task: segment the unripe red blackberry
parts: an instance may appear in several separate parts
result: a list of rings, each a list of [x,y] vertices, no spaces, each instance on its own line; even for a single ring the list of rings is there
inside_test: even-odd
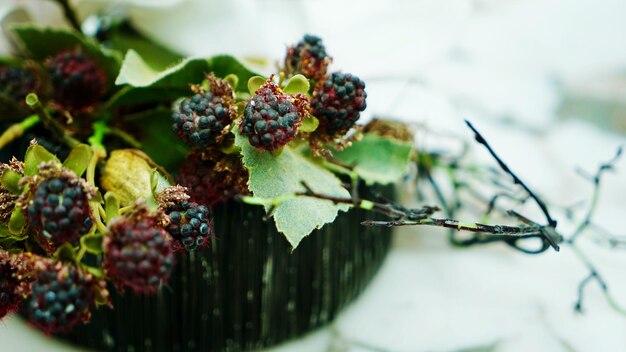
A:
[[[203,92],[184,99],[174,110],[172,114],[173,124],[172,128],[178,137],[191,147],[204,148],[217,144],[221,140],[222,136],[228,132],[228,128],[235,116],[236,111],[232,108],[229,100],[215,95],[210,92]]]
[[[103,70],[96,65],[95,61],[80,50],[67,50],[61,52],[47,60],[46,65],[51,79],[52,89],[52,95],[55,102],[65,109],[72,111],[79,110],[90,107],[96,104],[104,94],[106,90],[106,77]]]
[[[0,67],[0,92],[12,98],[17,102],[23,102],[26,95],[37,90],[39,83],[37,76],[33,70],[15,67]]]
[[[31,288],[31,296],[27,304],[28,315],[31,323],[46,333],[69,332],[76,324],[85,323],[90,319],[90,306],[95,302],[95,281],[92,275],[82,271],[73,265],[60,262],[46,262],[37,274]]]
[[[155,218],[143,214],[134,215],[130,218],[122,217],[113,220],[109,225],[108,232],[104,240],[104,267],[107,274],[113,281],[119,289],[129,288],[136,293],[155,293],[162,283],[166,282],[169,278],[174,261],[173,249],[167,234]]]
[[[177,182],[188,189],[188,193],[191,201],[211,207],[218,203],[226,201],[238,194],[248,194],[247,184],[248,178],[248,172],[243,166],[240,158],[236,155],[226,155],[216,150],[214,153],[205,153],[209,159],[205,160],[200,153],[193,153],[187,156],[180,169],[177,175]]]
[[[320,122],[319,130],[333,137],[340,136],[344,134],[355,125],[356,121],[360,118],[360,112],[365,110],[366,106],[366,100],[365,83],[356,76],[338,72],[334,72],[329,76],[327,80],[317,85],[314,91],[311,103],[313,114]]]
[[[94,192],[71,171],[64,169],[50,174],[42,173],[43,178],[37,185],[33,195],[28,204],[28,217],[30,226],[34,229],[35,235],[40,244],[48,253],[52,253],[60,246],[65,243],[77,245],[81,235],[87,233],[93,224],[91,212],[88,202]]]
[[[309,78],[316,80],[322,80],[326,75],[328,65],[332,62],[332,58],[327,54],[321,38],[313,35],[306,34],[295,46],[289,48],[285,60],[285,66],[288,74],[296,74],[300,73]]]
[[[185,249],[189,251],[208,246],[210,242],[209,241],[213,233],[212,223],[210,219],[209,209],[205,205],[200,205],[194,202],[185,201],[175,204],[167,209],[167,214],[170,219],[170,223],[166,229],[175,241],[174,249]]]
[[[285,145],[295,137],[298,129],[302,121],[302,113],[298,108],[296,102],[296,97],[288,95],[282,92],[277,85],[270,81],[268,81],[257,90],[255,94],[245,107],[243,117],[240,124],[240,132],[248,137],[251,145],[263,150],[272,151]]]

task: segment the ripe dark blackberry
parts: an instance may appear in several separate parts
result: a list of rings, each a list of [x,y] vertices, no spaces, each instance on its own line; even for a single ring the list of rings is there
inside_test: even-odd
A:
[[[309,78],[316,80],[323,80],[326,75],[328,65],[332,62],[332,58],[327,54],[321,38],[313,35],[306,34],[295,46],[289,48],[285,60],[286,69],[288,74],[296,74],[300,73]]]
[[[330,136],[337,137],[344,134],[355,125],[356,121],[360,118],[360,112],[365,110],[366,106],[366,100],[365,83],[356,76],[338,72],[334,72],[329,76],[327,80],[319,84],[314,91],[311,103],[313,114],[320,122],[319,130],[324,132]]]
[[[212,223],[211,223],[209,210],[206,206],[197,204],[196,202],[184,201],[166,209],[171,222],[166,229],[175,240],[174,248],[178,250],[183,248],[188,251],[192,251],[198,248],[202,248],[209,245],[209,241],[213,233]]]
[[[16,67],[0,67],[0,92],[5,94],[21,104],[28,94],[37,90],[39,82],[38,78],[33,70]]]
[[[109,226],[107,235],[104,240],[104,266],[107,273],[119,289],[129,288],[136,293],[155,293],[162,283],[168,281],[174,261],[173,250],[166,232],[158,223],[156,219],[144,214],[134,214],[130,218],[122,217],[113,220]]]
[[[85,323],[90,319],[90,307],[95,301],[94,280],[92,275],[82,271],[73,265],[60,262],[47,262],[39,271],[31,287],[31,296],[27,304],[28,314],[31,323],[46,333],[69,332],[76,324]]]
[[[172,114],[173,124],[172,128],[179,138],[192,147],[205,148],[219,143],[223,135],[228,131],[228,127],[234,118],[235,112],[229,100],[215,95],[210,92],[201,92],[185,99],[175,108]]]
[[[46,177],[46,173],[41,174],[45,177],[38,183],[28,206],[28,216],[30,225],[35,231],[36,237],[40,244],[48,253],[52,253],[61,245],[65,243],[77,245],[81,235],[89,231],[92,225],[92,219],[91,210],[88,203],[93,191],[71,171],[64,169]]]
[[[206,161],[200,153],[193,153],[187,156],[180,169],[177,176],[177,182],[188,189],[188,193],[191,201],[211,207],[218,203],[226,201],[238,194],[248,194],[247,184],[248,178],[248,172],[243,166],[241,160],[238,156],[226,155],[220,152],[214,153],[206,153],[208,158]]]
[[[86,108],[91,107],[99,101],[106,91],[106,77],[103,70],[96,65],[95,61],[80,50],[67,50],[61,52],[47,60],[46,66],[50,75],[52,87],[52,95],[55,102],[65,109],[72,111],[79,111]]]
[[[244,114],[240,124],[240,132],[248,137],[251,145],[263,150],[272,151],[285,145],[295,137],[302,120],[302,112],[298,109],[295,98],[282,92],[277,85],[269,81],[260,87],[244,109]]]

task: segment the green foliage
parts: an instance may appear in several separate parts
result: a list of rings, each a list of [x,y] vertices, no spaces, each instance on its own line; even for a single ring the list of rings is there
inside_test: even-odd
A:
[[[61,261],[70,262],[74,263],[77,262],[77,254],[75,248],[69,243],[65,243],[59,247],[54,254],[53,257]]]
[[[26,220],[23,212],[20,207],[15,207],[11,215],[9,220],[8,225],[9,232],[13,235],[22,235],[24,231],[24,228],[26,224]]]
[[[63,166],[75,172],[79,177],[84,173],[88,166],[93,155],[93,149],[89,145],[83,144],[79,144],[71,150],[69,155],[63,163]]]
[[[37,174],[39,169],[40,164],[45,162],[54,161],[60,163],[59,159],[40,145],[35,144],[28,147],[25,155],[24,168],[25,176],[31,176]]]
[[[319,120],[315,117],[311,115],[310,115],[304,119],[299,129],[302,132],[310,133],[315,131],[319,126]]]
[[[105,207],[105,211],[107,222],[119,216],[120,202],[116,195],[112,192],[107,192],[104,196]]]
[[[244,164],[249,172],[249,188],[255,197],[268,198],[274,198],[305,191],[302,182],[304,182],[315,191],[326,195],[340,197],[350,197],[348,191],[342,186],[341,181],[330,172],[320,167],[296,152],[288,146],[284,147],[281,153],[277,156],[264,151],[259,151],[250,145],[245,137],[236,135],[236,143],[241,149]],[[283,233],[291,245],[295,249],[301,240],[317,228],[321,228],[324,224],[333,222],[339,210],[346,211],[349,207],[345,205],[336,205],[329,201],[303,197],[295,197],[284,200],[278,204],[272,213],[278,230]],[[270,210],[271,206],[267,205],[266,211]]]
[[[309,91],[310,85],[309,81],[304,75],[298,74],[289,79],[284,88],[283,91],[288,94],[305,94]]]
[[[39,26],[31,24],[17,24],[11,28],[24,50],[35,60],[41,61],[62,51],[80,48],[95,61],[99,67],[103,69],[108,79],[108,83],[112,85],[113,81],[120,69],[121,59],[119,53],[101,46],[96,40],[84,36],[72,30],[60,29]]]
[[[19,186],[19,182],[22,177],[20,174],[10,169],[6,169],[2,174],[0,179],[0,183],[3,188],[15,194],[21,194],[21,189]]]
[[[254,95],[259,88],[266,82],[266,79],[260,76],[253,76],[252,78],[251,76],[247,82],[247,86],[248,92],[252,95]]]
[[[381,184],[387,184],[399,181],[407,172],[413,148],[411,143],[405,142],[390,138],[370,134],[366,134],[362,140],[353,143],[353,145],[339,152],[334,152],[335,159],[346,165],[353,166],[356,173],[368,184],[378,183]]]
[[[124,89],[112,98],[110,105],[120,105],[130,103],[137,103],[156,100],[162,101],[166,98],[174,98],[190,94],[189,84],[200,84],[204,79],[204,74],[212,72],[218,77],[226,77],[233,74],[238,78],[235,91],[245,91],[248,79],[256,74],[232,56],[224,55],[215,56],[211,58],[190,58],[184,59],[177,64],[162,70],[156,69],[148,63],[135,51],[129,50],[126,55],[120,72],[116,80],[116,85],[125,85],[129,87]]]
[[[97,233],[92,234],[88,234],[81,237],[80,240],[81,248],[85,248],[87,252],[97,255],[102,253],[103,234]]]

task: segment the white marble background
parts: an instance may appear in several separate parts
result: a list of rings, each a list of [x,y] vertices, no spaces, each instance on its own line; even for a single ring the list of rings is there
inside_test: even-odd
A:
[[[188,54],[234,53],[240,56],[281,58],[286,44],[296,41],[305,31],[321,35],[335,58],[335,67],[351,71],[368,81],[368,116],[385,114],[471,139],[462,119],[471,119],[514,170],[553,204],[569,204],[590,198],[591,186],[574,173],[575,166],[582,166],[592,173],[598,164],[609,159],[619,144],[626,144],[626,137],[577,120],[559,120],[556,112],[562,97],[555,81],[622,73],[626,69],[625,22],[626,2],[622,0],[488,0],[286,1],[250,0],[215,1],[185,0],[107,1],[82,0],[78,4],[83,14],[112,5],[127,10],[144,32]],[[394,249],[369,289],[330,326],[273,351],[626,351],[626,318],[610,308],[595,282],[587,287],[584,315],[573,312],[577,285],[588,272],[568,247],[538,256],[522,255],[501,245],[469,249],[449,248],[444,230],[404,228],[396,233]],[[596,220],[615,233],[625,235],[622,216],[626,213],[626,158],[617,163],[618,173],[605,174]],[[585,238],[579,244],[600,269],[617,301],[626,307],[626,252],[606,249]],[[70,348],[45,338],[24,326],[17,318],[9,318],[0,327],[0,346],[8,351],[64,351]],[[58,22],[58,14],[48,1],[9,0],[5,7],[11,3],[26,7],[38,22]],[[439,138],[427,133],[418,134],[419,147],[433,148],[439,145]],[[481,147],[473,145],[471,159],[484,163],[492,162]],[[570,233],[574,224],[559,216],[561,231]]]

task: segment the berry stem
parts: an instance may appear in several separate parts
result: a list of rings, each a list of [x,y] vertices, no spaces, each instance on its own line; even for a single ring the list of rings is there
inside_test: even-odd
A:
[[[76,14],[74,10],[70,5],[68,0],[55,0],[61,7],[63,11],[64,16],[67,21],[73,28],[79,32],[81,32],[81,28],[80,23]]]
[[[0,149],[4,148],[7,145],[16,139],[22,136],[28,130],[38,124],[41,120],[37,114],[34,114],[27,117],[19,123],[16,123],[7,128],[0,136]]]
[[[99,120],[93,124],[93,135],[88,140],[93,149],[94,152],[86,171],[86,179],[89,184],[95,187],[95,172],[99,161],[105,158],[107,154],[106,149],[103,144],[103,139],[108,130],[105,120]],[[102,221],[101,213],[100,209],[102,205],[96,200],[90,200],[89,203],[92,210],[92,215],[94,216],[95,224],[99,232],[106,234],[106,227]]]
[[[44,107],[38,97],[35,93],[31,93],[26,96],[25,100],[27,105],[37,114],[44,125],[48,130],[50,130],[57,139],[71,148],[72,148],[81,143],[76,139],[67,134],[64,128],[55,120],[50,116],[48,112]]]

